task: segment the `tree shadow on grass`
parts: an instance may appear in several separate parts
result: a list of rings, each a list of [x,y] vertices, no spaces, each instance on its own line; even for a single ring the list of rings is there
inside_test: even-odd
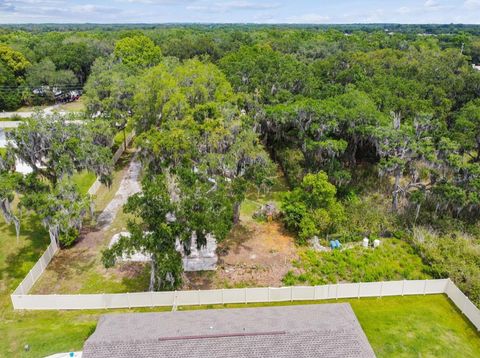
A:
[[[123,263],[118,270],[125,275],[122,279],[122,284],[125,288],[127,292],[143,292],[148,291],[149,286],[150,274],[150,264],[128,263]]]
[[[14,251],[6,256],[4,266],[0,270],[0,279],[7,283],[8,287],[13,289],[26,275],[43,253],[48,246],[50,240],[48,234],[39,221],[35,216],[25,216],[21,222],[21,226],[20,237],[17,244],[15,229],[13,225],[8,225],[4,222],[0,222],[0,233],[6,234],[6,238],[1,238],[4,240],[9,240],[9,242],[0,243],[1,247],[5,247],[5,252]],[[18,248],[12,250],[11,247]],[[10,249],[6,248],[10,245]]]
[[[251,250],[243,244],[251,238],[255,231],[255,230],[240,222],[233,227],[223,242],[219,243],[217,251],[219,257],[227,256],[232,249],[235,254],[239,252],[240,248],[244,248],[247,250]]]

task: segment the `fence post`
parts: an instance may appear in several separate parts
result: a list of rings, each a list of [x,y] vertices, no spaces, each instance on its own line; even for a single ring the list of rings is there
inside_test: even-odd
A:
[[[104,292],[102,296],[103,300],[104,309],[107,309],[107,304],[105,294]]]
[[[222,288],[221,291],[222,305],[224,305],[225,304],[224,299],[224,288]]]
[[[202,306],[200,305],[202,305],[200,298],[200,291],[201,290],[197,289],[197,299],[198,305]]]
[[[247,304],[248,303],[247,298],[247,287],[245,287],[244,290],[245,300],[245,304]]]
[[[427,280],[428,279],[425,279],[424,284],[424,290],[423,294],[426,295]]]
[[[268,302],[271,302],[271,291],[270,293],[271,287],[268,287]]]
[[[337,283],[336,286],[336,300],[338,300],[338,291],[339,283]]]
[[[314,289],[314,298],[313,296],[314,300],[315,300],[319,299],[317,297],[317,287],[319,286],[315,286],[313,287]]]
[[[383,287],[384,281],[381,281],[380,296],[381,299],[383,296]]]
[[[29,272],[30,277],[32,281],[32,285],[30,286],[29,291],[34,285],[36,280],[33,278],[33,272],[32,274],[33,267]]]
[[[463,297],[462,301],[459,306],[458,306],[462,314],[465,315],[465,308],[464,310],[466,303],[466,299],[464,298]],[[466,297],[465,295],[464,297]]]
[[[131,309],[130,299],[129,294],[129,292],[126,293],[127,300],[127,304],[129,309]]]
[[[290,286],[290,302],[293,302],[293,286]]]
[[[361,298],[360,297],[361,285],[363,283],[359,282],[358,284],[357,299]]]
[[[153,298],[153,291],[150,291],[150,301],[151,307],[150,305],[151,309],[154,305]]]
[[[402,285],[402,291],[401,296],[404,296],[405,280],[403,280]]]

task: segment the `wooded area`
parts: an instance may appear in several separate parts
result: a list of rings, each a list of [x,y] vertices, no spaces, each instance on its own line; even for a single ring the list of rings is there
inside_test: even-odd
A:
[[[306,246],[315,236],[326,246],[332,237],[345,244],[365,238],[399,238],[421,257],[421,272],[437,278],[449,277],[478,304],[480,300],[480,248],[480,71],[471,66],[480,62],[480,26],[357,25],[335,26],[100,26],[31,26],[8,26],[0,30],[0,110],[16,110],[22,105],[54,104],[56,92],[83,91],[87,111],[70,120],[83,120],[87,125],[76,125],[57,115],[36,115],[7,136],[15,144],[0,159],[0,204],[7,221],[19,224],[19,209],[11,209],[15,198],[20,198],[20,207],[37,212],[53,238],[65,247],[74,244],[89,208],[89,200],[70,181],[74,173],[85,169],[97,174],[108,185],[112,169],[110,157],[116,131],[126,126],[136,129],[138,153],[144,168],[142,193],[131,197],[124,211],[136,217],[127,223],[131,235],[104,251],[104,264],[112,267],[123,252],[145,251],[152,257],[150,287],[156,290],[177,289],[182,283],[181,255],[175,250],[177,239],[187,250],[193,232],[202,246],[210,233],[221,243],[240,219],[240,206],[249,191],[269,192],[278,169],[284,174],[291,190],[282,197],[281,220],[296,237],[298,246]],[[285,283],[323,281],[307,269],[301,273],[291,271],[285,278]],[[18,156],[34,168],[31,175],[23,177],[13,173],[13,157]],[[299,265],[308,266],[318,260],[307,253],[299,258]]]

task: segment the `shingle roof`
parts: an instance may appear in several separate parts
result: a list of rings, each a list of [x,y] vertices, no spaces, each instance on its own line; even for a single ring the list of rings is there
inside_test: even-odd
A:
[[[83,357],[116,357],[120,358],[141,357],[204,358],[239,357],[277,357],[281,358],[306,357],[376,357],[349,304],[348,303],[295,306],[170,312],[166,313],[141,313],[104,315],[100,318],[96,331],[85,343]]]

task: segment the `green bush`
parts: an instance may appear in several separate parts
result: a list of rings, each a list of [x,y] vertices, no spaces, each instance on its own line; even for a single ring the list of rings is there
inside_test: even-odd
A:
[[[303,242],[311,238],[316,235],[325,235],[335,232],[337,228],[345,219],[344,208],[336,199],[336,187],[328,181],[327,173],[321,171],[316,174],[308,174],[304,177],[300,186],[294,190],[285,194],[282,203],[282,208],[284,215],[283,219],[288,229],[297,232],[300,238]]]
[[[73,244],[77,239],[79,235],[79,231],[78,230],[74,228],[70,228],[68,232],[62,233],[60,234],[59,241],[61,246],[65,248],[72,246]]]

